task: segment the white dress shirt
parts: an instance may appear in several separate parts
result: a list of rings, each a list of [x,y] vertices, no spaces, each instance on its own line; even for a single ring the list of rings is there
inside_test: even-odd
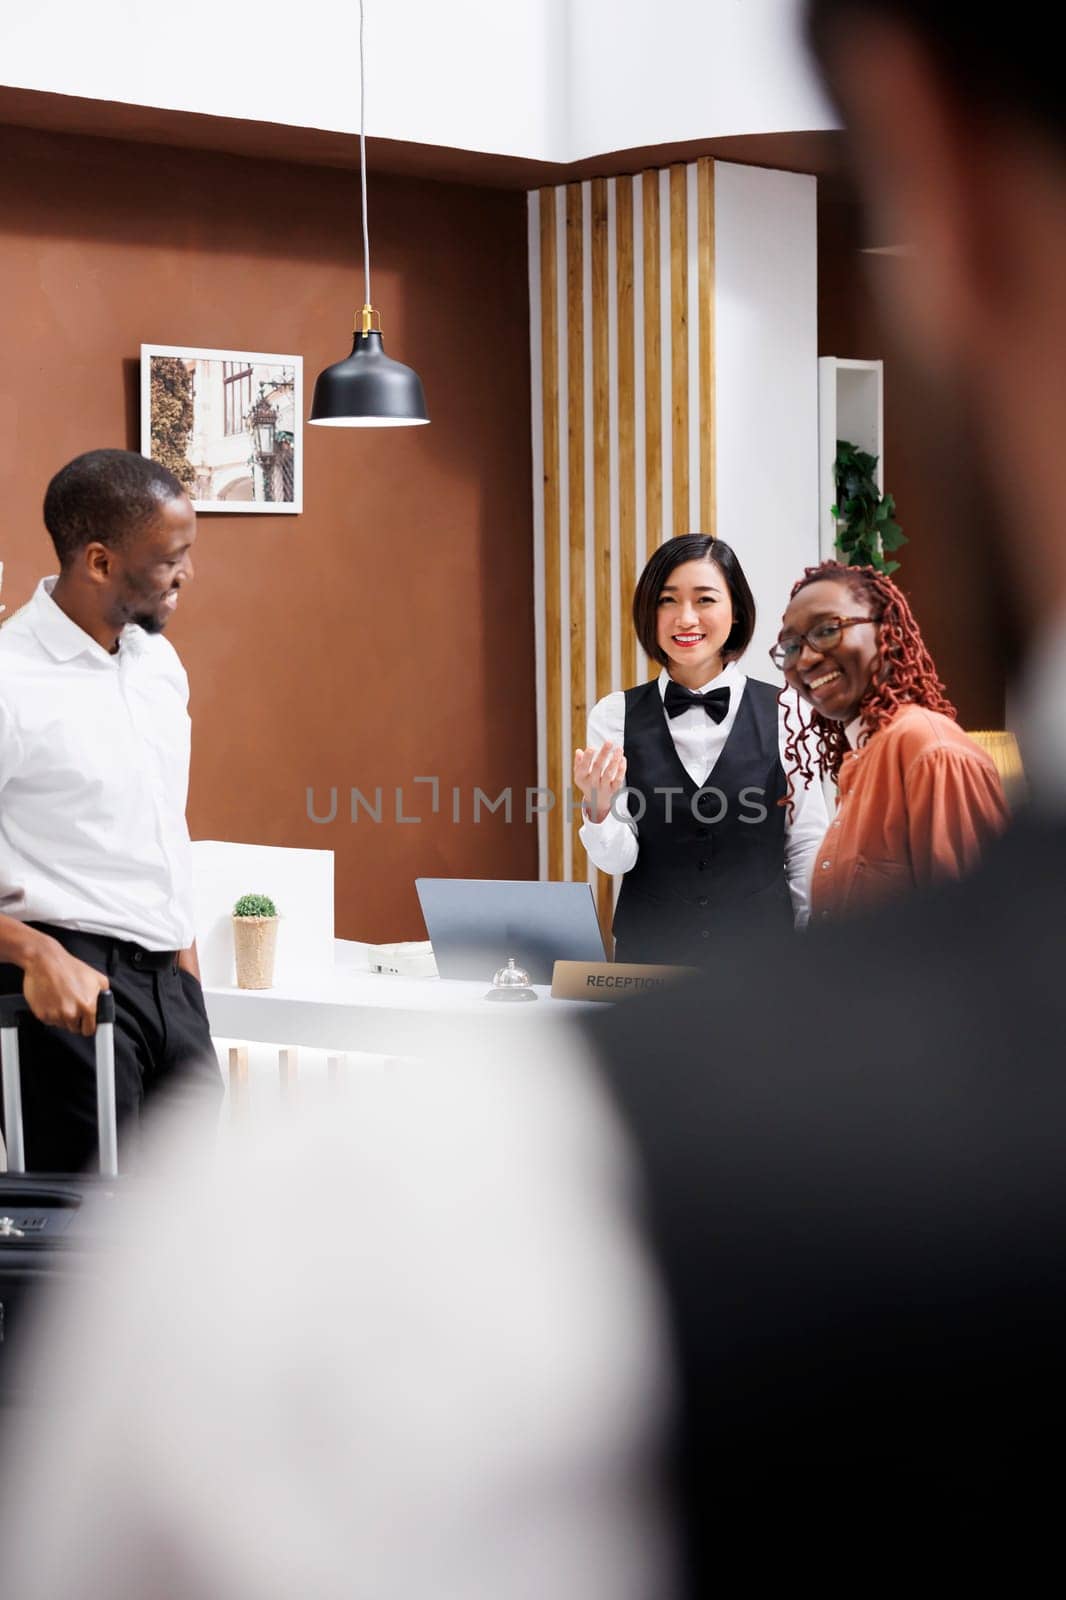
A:
[[[712,680],[701,687],[700,692],[725,687],[731,691],[727,716],[717,725],[702,708],[693,707],[672,718],[664,717],[681,763],[697,788],[708,784],[732,729],[748,682],[738,663],[732,661]],[[809,917],[811,872],[817,851],[829,823],[821,785],[816,779],[807,787],[796,777],[794,817],[785,821],[785,866],[797,928],[805,926]],[[615,875],[629,871],[637,862],[639,847],[636,827],[619,802],[599,824],[585,816],[579,835],[591,861],[602,871]],[[598,701],[588,716],[587,747],[598,750],[606,741],[623,748],[625,724],[625,692],[617,690]],[[784,707],[778,716],[782,764],[788,774],[785,751]],[[658,680],[659,694],[664,697],[670,676],[664,669]],[[794,693],[785,691],[793,710],[793,726],[800,720]]]
[[[675,1591],[655,1477],[670,1402],[665,1317],[633,1219],[638,1201],[624,1139],[577,1038],[565,1038],[558,1066],[535,1026],[506,1057],[477,1060],[477,1035],[461,1055],[350,1076],[347,1096],[312,1104],[310,1081],[299,1104],[272,1116],[268,1102],[216,1172],[179,1142],[122,1207],[133,1237],[66,1285],[32,1350],[45,1404],[4,1421],[0,1521],[5,1596],[23,1600],[415,1600],[670,1600]]]
[[[187,678],[175,651],[165,639],[132,625],[123,630],[117,652],[111,655],[63,612],[50,596],[56,579],[43,579],[31,601],[0,630],[0,914],[130,940],[155,951],[185,949],[194,939],[191,849],[185,817],[190,749]]]

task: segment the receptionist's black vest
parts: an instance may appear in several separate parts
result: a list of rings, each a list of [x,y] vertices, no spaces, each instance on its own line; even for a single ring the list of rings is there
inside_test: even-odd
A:
[[[726,744],[703,788],[698,788],[683,766],[670,734],[657,680],[626,690],[624,742],[629,811],[638,828],[639,859],[622,881],[613,924],[618,960],[691,964],[706,959],[719,937],[729,937],[749,927],[790,927],[792,914],[785,871],[784,846],[786,781],[780,759],[778,691],[770,684],[748,679]]]

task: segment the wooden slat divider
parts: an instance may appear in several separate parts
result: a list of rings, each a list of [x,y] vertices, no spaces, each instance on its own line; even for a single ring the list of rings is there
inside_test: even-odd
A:
[[[663,189],[657,170],[614,180],[614,256],[608,224],[609,182],[603,178],[540,191],[539,215],[543,485],[544,662],[548,768],[543,778],[556,800],[547,822],[546,875],[559,880],[566,869],[565,833],[572,750],[562,748],[568,706],[573,746],[585,744],[589,700],[635,682],[638,652],[629,617],[637,572],[637,493],[644,493],[646,546],[648,555],[668,536],[688,532],[698,437],[699,528],[716,533],[715,455],[714,162],[709,157],[695,163],[696,217],[688,207],[692,167],[674,166]],[[594,890],[605,935],[609,935],[615,884],[600,874]],[[587,871],[577,815],[573,822],[571,875],[580,881]],[[611,641],[614,610],[620,625],[620,682],[614,682]],[[664,272],[669,275],[670,326],[668,355],[663,352]],[[608,303],[612,286],[618,311],[613,365]],[[617,548],[612,559],[611,496],[617,492]],[[699,324],[689,353],[689,289]],[[637,370],[641,355],[644,374],[642,412],[637,412]],[[671,497],[671,527],[663,526],[664,487]],[[636,464],[643,439],[644,484],[637,484]],[[692,428],[690,378],[700,411]],[[662,227],[669,236],[669,261],[661,258]],[[591,629],[587,619],[590,582],[595,587]],[[691,223],[697,248],[690,267],[688,243]],[[664,449],[670,456],[670,483],[664,486]],[[642,303],[636,304],[636,272],[642,272]],[[669,395],[663,394],[664,362],[670,365]],[[617,407],[617,436],[611,434],[611,405]],[[668,401],[669,437],[664,440],[664,401]],[[565,348],[560,351],[561,317],[566,316]],[[564,506],[561,485],[564,470],[569,484]],[[669,195],[669,222],[659,214]],[[638,260],[637,221],[642,223]]]
[[[616,232],[618,439],[619,550],[620,556],[619,587],[621,634],[621,663],[622,685],[629,686],[636,681],[636,640],[630,621],[632,597],[637,578],[636,563],[635,386],[633,180],[627,176],[618,179],[616,186]]]
[[[547,787],[554,796],[561,796],[563,767],[561,746],[562,732],[561,565],[561,502],[560,479],[557,254],[555,189],[540,190],[540,221],[542,396],[545,608],[545,654],[547,739]],[[547,876],[555,882],[563,879],[563,817],[558,804],[547,814]]]
[[[689,380],[687,177],[685,165],[674,165],[670,170],[671,376],[672,466],[672,533],[676,536],[690,532],[689,487]]]
[[[585,390],[584,345],[585,322],[584,289],[583,186],[579,182],[567,186],[566,202],[568,456],[569,557],[569,617],[571,746],[584,746],[588,711],[586,664],[588,646],[586,612],[586,541],[588,534],[585,512]],[[584,851],[577,834],[582,820],[576,810],[570,824],[572,832],[571,877],[584,878],[586,874]],[[563,792],[556,792],[556,808],[565,811]],[[568,765],[562,781],[569,791],[571,773]]]
[[[644,403],[646,501],[646,546],[649,555],[663,541],[662,515],[661,332],[660,311],[659,172],[651,171],[643,174],[643,197]]]
[[[698,224],[699,380],[700,494],[700,531],[713,535],[717,533],[716,510],[715,291],[714,160],[708,157],[699,159],[697,165]]]
[[[591,242],[593,426],[595,621],[595,692],[598,700],[616,687],[611,680],[611,612],[612,588],[610,508],[611,490],[609,334],[608,317],[608,223],[606,179],[596,179],[591,186]]]

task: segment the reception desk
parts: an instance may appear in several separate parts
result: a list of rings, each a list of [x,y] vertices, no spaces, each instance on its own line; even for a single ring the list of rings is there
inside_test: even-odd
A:
[[[472,1039],[502,1048],[533,1030],[551,1030],[589,1009],[589,1003],[552,1000],[547,988],[537,988],[537,1002],[490,1002],[485,999],[492,977],[476,983],[371,973],[367,961],[367,943],[335,939],[333,852],[202,840],[193,845],[199,956],[211,1031],[216,1041],[374,1057],[423,1057]],[[234,983],[232,907],[239,895],[250,892],[268,892],[281,913],[274,985],[263,991],[240,990]]]
[[[475,1036],[506,1048],[508,1042],[535,1029],[548,1032],[594,1008],[590,1002],[552,1000],[547,988],[537,987],[537,1002],[510,1003],[485,1000],[490,985],[437,978],[410,978],[372,973],[367,967],[366,945],[350,941],[334,941],[334,966],[309,968],[303,973],[290,969],[271,990],[247,991],[229,985],[205,984],[205,995],[213,1036],[334,1051],[403,1056],[424,1056]]]

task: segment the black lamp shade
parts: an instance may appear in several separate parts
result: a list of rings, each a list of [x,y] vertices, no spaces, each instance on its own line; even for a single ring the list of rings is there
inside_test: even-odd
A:
[[[310,417],[312,423],[336,426],[399,426],[424,424],[429,422],[421,380],[413,369],[385,356],[380,330],[355,333],[352,351],[349,357],[326,368],[318,377],[315,385]]]

